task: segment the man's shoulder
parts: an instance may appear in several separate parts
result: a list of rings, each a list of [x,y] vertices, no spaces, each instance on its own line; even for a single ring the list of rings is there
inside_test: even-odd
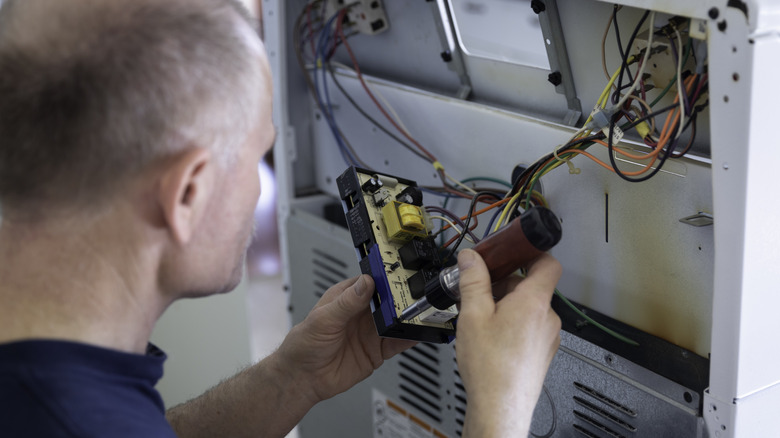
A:
[[[54,341],[25,341],[0,345],[0,413],[0,429],[8,436],[49,436],[60,437],[83,436],[138,436],[171,437],[175,436],[165,419],[163,402],[154,388],[154,370],[140,371],[123,368],[121,357],[109,350],[104,358],[99,348],[74,343]]]

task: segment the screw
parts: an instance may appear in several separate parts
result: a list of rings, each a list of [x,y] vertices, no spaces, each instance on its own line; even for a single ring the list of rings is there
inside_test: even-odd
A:
[[[539,14],[545,11],[546,7],[544,3],[540,0],[532,0],[531,5],[531,7],[534,13]]]
[[[727,28],[727,24],[726,20],[721,20],[723,21],[718,22],[717,27],[718,25],[718,29],[722,32],[726,32],[725,31]]]
[[[555,86],[561,85],[562,81],[562,76],[560,72],[556,71],[557,72],[553,72],[548,75],[548,81]]]
[[[450,50],[447,50],[440,53],[441,57],[444,62],[448,63],[452,61],[452,54]]]
[[[708,12],[709,17],[714,20],[715,19],[717,19],[719,15],[719,11],[717,7],[712,7]]]

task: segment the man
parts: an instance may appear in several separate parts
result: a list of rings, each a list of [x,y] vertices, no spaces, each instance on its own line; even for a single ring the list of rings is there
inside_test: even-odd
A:
[[[0,199],[3,208],[0,235],[0,424],[3,436],[81,437],[284,436],[314,404],[350,388],[411,342],[377,337],[368,308],[374,282],[366,275],[335,284],[301,324],[293,328],[277,352],[193,400],[165,412],[154,385],[162,373],[163,353],[147,344],[155,322],[174,300],[230,291],[239,282],[252,225],[252,212],[260,190],[256,164],[272,146],[271,81],[265,52],[239,5],[230,0],[7,0],[0,11]],[[491,289],[485,264],[473,250],[460,253],[462,309],[458,331],[458,361],[469,396],[466,437],[525,436],[547,367],[557,347],[560,322],[549,306],[551,292],[560,275],[559,263],[547,255],[537,260],[524,280],[513,278]],[[496,304],[492,295],[506,296]]]

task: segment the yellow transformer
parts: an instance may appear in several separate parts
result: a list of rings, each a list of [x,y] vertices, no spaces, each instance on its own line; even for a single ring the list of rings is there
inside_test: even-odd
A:
[[[382,208],[383,220],[386,227],[389,240],[404,241],[408,241],[415,237],[427,237],[427,231],[422,211],[419,207],[409,204],[396,201],[392,201]]]

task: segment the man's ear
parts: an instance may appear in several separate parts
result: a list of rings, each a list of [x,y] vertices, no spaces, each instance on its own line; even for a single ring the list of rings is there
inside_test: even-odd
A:
[[[215,178],[215,165],[210,152],[203,148],[191,148],[175,156],[166,164],[158,190],[158,201],[162,210],[166,225],[175,241],[180,244],[185,244],[190,241],[205,211],[214,188]]]

